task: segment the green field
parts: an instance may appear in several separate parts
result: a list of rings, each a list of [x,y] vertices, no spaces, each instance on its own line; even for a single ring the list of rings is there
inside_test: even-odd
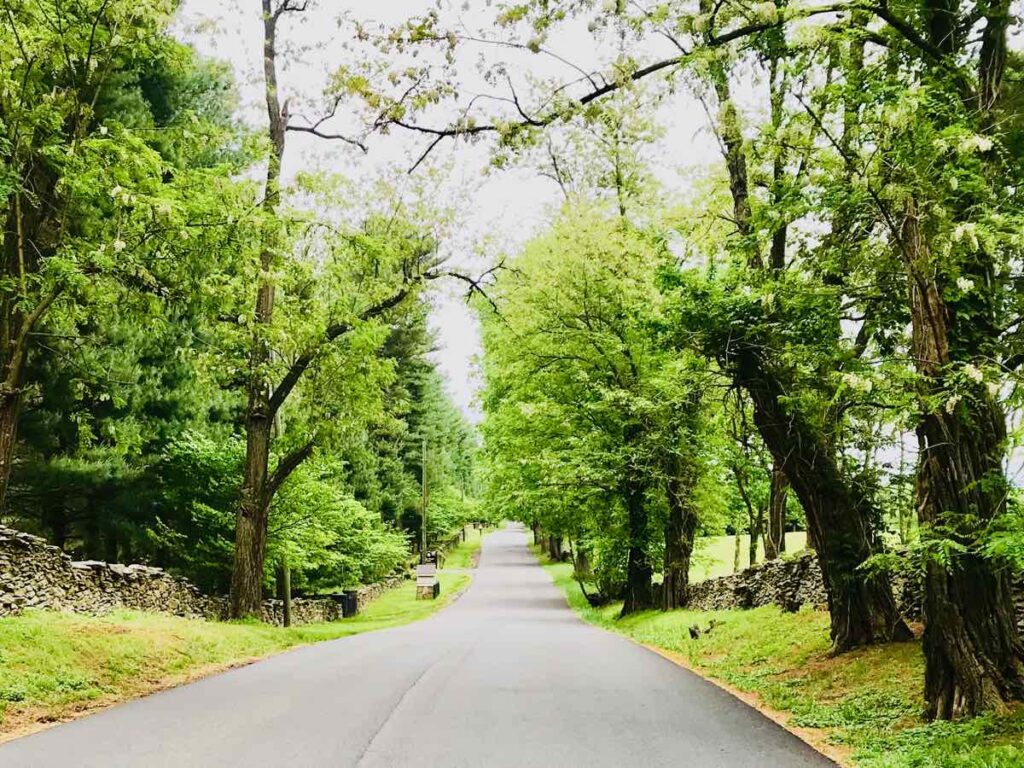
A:
[[[697,539],[690,579],[695,582],[726,575],[733,573],[735,537],[726,535],[703,537]],[[787,532],[786,537],[786,553],[794,553],[806,548],[806,532]],[[741,535],[740,568],[746,568],[748,564],[749,535]],[[758,563],[763,561],[764,550],[763,541],[759,543]]]
[[[283,629],[253,622],[210,622],[157,614],[121,613],[100,618],[44,611],[29,612],[22,616],[0,619],[0,740],[36,730],[43,725],[235,666],[297,646],[401,625],[430,616],[449,602],[467,586],[471,577],[464,573],[440,573],[442,593],[437,601],[415,600],[415,582],[409,581],[373,601],[358,616],[334,622]]]
[[[923,659],[919,642],[877,646],[835,656],[830,653],[828,614],[807,609],[787,614],[772,606],[750,610],[643,612],[618,620],[620,603],[596,609],[588,605],[566,562],[544,566],[565,595],[571,607],[586,621],[663,650],[704,675],[756,696],[760,704],[788,718],[788,725],[808,729],[806,735],[825,746],[841,764],[863,768],[1019,768],[1024,765],[1024,708],[1000,715],[994,714],[959,723],[941,722],[926,724],[919,718],[923,708]],[[721,624],[695,641],[687,630],[694,623],[705,629],[712,619]]]

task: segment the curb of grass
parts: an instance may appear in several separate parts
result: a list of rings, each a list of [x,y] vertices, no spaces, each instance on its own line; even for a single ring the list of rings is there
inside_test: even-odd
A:
[[[227,662],[209,665],[192,670],[177,677],[171,677],[151,683],[137,693],[120,698],[113,694],[92,700],[77,703],[74,709],[59,715],[42,714],[8,730],[0,730],[0,745],[44,731],[57,726],[84,718],[131,702],[140,700],[156,694],[188,685],[206,678],[251,665],[267,659],[296,649],[309,643],[285,648],[262,655],[244,657]]]

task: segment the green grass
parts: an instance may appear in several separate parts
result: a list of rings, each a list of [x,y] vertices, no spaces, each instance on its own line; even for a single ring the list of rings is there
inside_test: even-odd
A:
[[[829,654],[828,615],[808,609],[790,615],[770,606],[751,610],[646,612],[618,619],[619,604],[595,609],[589,606],[572,576],[570,564],[544,565],[573,608],[586,621],[681,656],[689,665],[708,676],[755,695],[770,708],[790,715],[790,725],[821,729],[828,743],[837,747],[844,763],[864,768],[1016,768],[1024,767],[1024,708],[1002,715],[989,715],[962,723],[925,723],[921,721],[923,662],[919,643],[890,644],[833,656]],[[713,618],[722,624],[696,641],[689,637],[688,627],[695,623],[705,628]]]
[[[475,559],[481,548],[483,539],[487,531],[467,527],[465,541],[458,544],[443,560],[443,569],[447,570],[454,569],[466,569],[475,567]]]
[[[156,614],[124,613],[95,617],[39,611],[0,620],[0,739],[30,731],[45,723],[68,718],[79,712],[111,704],[297,646],[401,625],[427,617],[443,607],[469,583],[471,576],[463,573],[441,573],[442,595],[437,601],[415,600],[415,582],[409,581],[369,604],[360,615],[339,621],[284,629],[253,622],[209,622]]]
[[[735,542],[733,535],[699,537],[697,538],[693,565],[691,569],[691,578],[695,582],[727,575],[733,573]],[[806,548],[806,532],[786,532],[786,549],[789,554],[797,552]],[[750,535],[741,535],[741,552],[740,565],[742,569],[749,566],[748,552]],[[759,543],[758,563],[764,560],[763,538]]]

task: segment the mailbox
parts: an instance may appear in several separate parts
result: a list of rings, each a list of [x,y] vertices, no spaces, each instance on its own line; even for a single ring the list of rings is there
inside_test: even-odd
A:
[[[437,576],[437,566],[433,563],[426,563],[416,567],[416,595],[417,599],[434,599],[440,594],[440,586]]]

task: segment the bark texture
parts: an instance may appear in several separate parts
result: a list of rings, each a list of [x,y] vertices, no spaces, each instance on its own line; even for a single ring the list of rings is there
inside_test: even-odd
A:
[[[693,504],[693,490],[697,479],[696,474],[686,463],[684,458],[676,454],[669,460],[667,469],[666,490],[668,506],[668,515],[664,528],[665,543],[662,592],[662,609],[671,610],[682,607],[686,604],[690,568],[698,519]]]
[[[782,388],[776,379],[767,375],[752,349],[742,353],[736,374],[753,399],[755,423],[775,462],[780,465],[805,512],[811,538],[816,542],[819,561],[829,599],[831,637],[835,650],[844,651],[861,645],[911,639],[912,635],[899,613],[888,582],[884,577],[867,575],[858,568],[875,550],[862,501],[856,498],[840,473],[834,454],[823,437],[798,414],[784,407]]]
[[[773,461],[771,480],[767,526],[766,534],[764,538],[766,560],[777,559],[785,550],[785,528],[786,508],[789,487],[783,469],[778,461]]]
[[[652,576],[653,570],[648,558],[648,518],[642,484],[632,483],[626,487],[625,496],[628,518],[629,542],[626,585],[621,615],[653,608]]]
[[[924,633],[926,714],[931,718],[950,719],[971,716],[1009,701],[1024,699],[1024,646],[1017,631],[1008,574],[972,552],[971,546],[979,528],[1004,512],[1007,485],[1002,463],[1006,448],[1005,414],[982,384],[962,400],[934,404],[946,391],[945,374],[951,364],[951,341],[963,320],[946,304],[934,271],[927,268],[931,261],[916,210],[910,208],[903,225],[903,241],[910,259],[909,267],[914,359],[923,380],[925,406],[917,428],[920,460],[917,482],[918,516],[922,526],[941,526],[944,535],[957,540],[968,549],[948,566],[931,558],[925,565]],[[978,330],[977,318],[971,318],[973,330]]]

